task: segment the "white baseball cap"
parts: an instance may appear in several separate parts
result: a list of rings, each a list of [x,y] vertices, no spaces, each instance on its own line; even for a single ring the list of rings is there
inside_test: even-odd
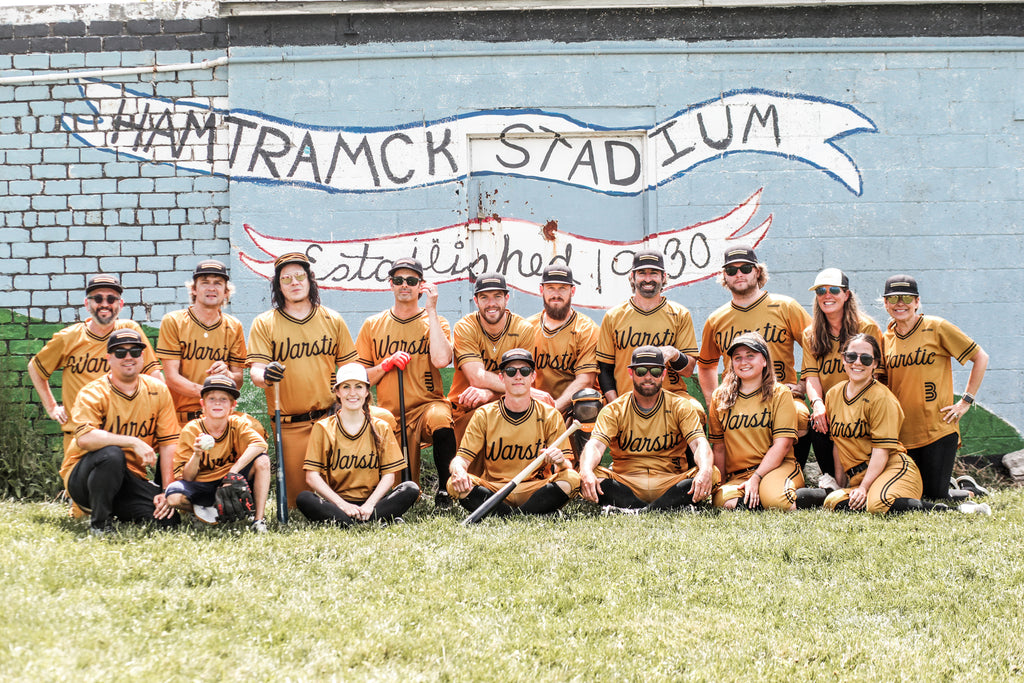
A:
[[[340,367],[337,372],[335,381],[331,390],[336,390],[339,385],[344,382],[354,380],[369,385],[366,369],[362,364],[356,363],[349,363]]]
[[[839,268],[828,268],[821,271],[816,277],[814,283],[808,290],[813,291],[820,286],[838,286],[848,290],[849,286],[849,279]]]

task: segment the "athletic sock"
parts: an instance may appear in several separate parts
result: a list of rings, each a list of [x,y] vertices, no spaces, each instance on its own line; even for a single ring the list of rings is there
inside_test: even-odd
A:
[[[686,479],[670,487],[664,494],[647,506],[649,510],[664,510],[671,509],[693,504],[692,493],[693,479]]]
[[[445,428],[434,431],[431,438],[433,449],[433,456],[438,476],[438,492],[445,492],[450,475],[449,467],[456,453],[456,441],[453,429]]]
[[[810,509],[822,507],[828,494],[827,490],[816,488],[801,488],[796,491],[796,509]]]
[[[519,508],[520,512],[526,514],[548,514],[556,512],[568,502],[569,498],[556,483],[549,483],[538,490],[526,501]]]
[[[921,500],[910,498],[897,498],[893,503],[888,512],[888,514],[899,514],[907,512],[923,511],[924,509]]]

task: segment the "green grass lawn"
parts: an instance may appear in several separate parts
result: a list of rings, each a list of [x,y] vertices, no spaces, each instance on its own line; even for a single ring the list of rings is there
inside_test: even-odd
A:
[[[1024,553],[1024,489],[1003,489],[991,495],[992,517],[944,514],[884,518],[819,512],[662,514],[639,517],[600,517],[584,503],[573,502],[562,519],[489,520],[471,529],[461,527],[462,513],[435,515],[426,499],[417,504],[403,525],[343,530],[305,526],[299,514],[289,529],[258,537],[240,529],[186,526],[172,533],[127,527],[110,539],[96,540],[58,504],[0,502],[0,598],[3,608],[0,680],[156,680],[529,680],[1002,681],[1024,676]]]

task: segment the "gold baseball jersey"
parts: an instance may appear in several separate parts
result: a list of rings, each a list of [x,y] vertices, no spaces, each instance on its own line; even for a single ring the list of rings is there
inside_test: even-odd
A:
[[[91,317],[83,322],[71,325],[57,332],[52,338],[29,362],[35,365],[40,374],[48,380],[55,371],[62,370],[62,401],[70,418],[71,413],[79,392],[86,384],[107,374],[110,369],[106,358],[107,352],[106,346],[109,334],[101,336],[92,333],[88,327]],[[135,321],[117,319],[113,330],[134,329],[141,335],[146,345],[142,358],[143,364],[142,374],[149,374],[159,363],[142,328]],[[64,431],[74,432],[74,423],[70,419],[63,427]]]
[[[506,352],[515,348],[523,348],[529,350],[534,347],[534,329],[527,321],[516,314],[507,311],[504,328],[496,335],[491,335],[483,329],[478,311],[465,316],[456,323],[453,336],[454,358],[456,369],[448,396],[454,407],[459,409],[458,396],[471,385],[461,370],[462,365],[468,362],[482,362],[486,371],[496,373],[501,356]]]
[[[634,393],[629,391],[601,409],[591,436],[609,448],[612,454],[612,470],[616,472],[649,471],[677,474],[688,470],[686,452],[689,442],[704,435],[699,416],[688,398],[661,390],[654,408],[644,413],[635,402]]]
[[[628,369],[634,349],[644,345],[671,346],[688,355],[696,355],[697,349],[695,330],[690,312],[683,306],[665,298],[658,307],[650,311],[643,311],[636,307],[631,299],[609,310],[602,319],[597,350],[597,361],[613,365],[617,392],[620,397],[634,388]],[[662,388],[678,393],[688,393],[684,376],[668,367]]]
[[[403,383],[405,406],[410,409],[432,401],[445,400],[441,375],[430,361],[430,324],[427,310],[422,310],[410,319],[399,319],[390,309],[366,319],[360,330],[356,342],[359,362],[369,368],[375,366],[396,352],[403,351],[410,355],[410,360],[404,371]],[[386,372],[377,386],[377,402],[397,416],[399,410],[398,380],[397,372]],[[450,328],[446,319],[439,317],[440,326],[446,337],[451,338]]]
[[[839,343],[839,337],[830,335],[831,345],[829,352],[822,358],[815,358],[811,352],[812,327],[808,326],[804,331],[802,347],[804,350],[801,377],[805,378],[811,376],[818,377],[821,383],[823,395],[838,383],[847,379],[840,354]],[[858,324],[858,333],[868,334],[877,340],[881,347],[883,343],[881,331],[877,324],[869,317],[861,317]]]
[[[951,358],[963,365],[974,357],[978,349],[977,344],[953,324],[941,318],[922,315],[908,335],[901,335],[895,331],[895,323],[891,321],[883,336],[885,361],[889,387],[898,399],[907,417],[899,438],[907,448],[920,448],[950,434],[959,432],[958,423],[945,423],[940,408],[954,404]]]
[[[191,307],[167,314],[162,318],[155,356],[162,360],[180,360],[180,373],[185,379],[201,385],[207,377],[206,372],[215,361],[222,361],[231,366],[246,366],[246,349],[243,327],[240,320],[223,312],[219,321],[212,325],[206,325],[196,318]],[[178,395],[172,391],[176,411],[191,412],[200,410],[199,398]]]
[[[709,424],[709,442],[722,443],[725,447],[725,467],[724,478],[729,479],[731,474],[758,467],[776,438],[797,438],[797,415],[791,391],[788,387],[777,383],[771,398],[768,402],[762,401],[760,390],[750,394],[739,393],[734,405],[723,414],[712,408],[708,410]],[[792,445],[785,456],[785,460],[794,459]]]
[[[89,383],[81,389],[72,411],[72,420],[76,425],[75,439],[67,451],[60,470],[60,475],[65,483],[78,460],[87,452],[78,445],[77,438],[97,428],[115,434],[137,437],[156,450],[163,444],[176,442],[179,434],[179,425],[169,390],[163,382],[148,375],[139,375],[136,390],[130,395],[123,393],[112,384],[109,376],[104,376]],[[147,478],[146,468],[139,456],[133,450],[124,448],[127,468],[140,477]]]
[[[726,352],[733,339],[740,334],[752,331],[760,333],[767,342],[773,362],[775,375],[778,381],[789,384],[796,383],[794,343],[803,344],[803,332],[812,322],[811,317],[802,306],[791,297],[766,292],[748,307],[740,307],[731,302],[720,307],[708,319],[703,329],[699,362],[703,365],[717,368],[719,360],[728,368],[730,361]]]
[[[870,384],[850,400],[844,394],[847,381],[840,382],[827,393],[825,399],[831,437],[842,469],[846,471],[870,460],[872,448],[884,448],[889,450],[891,455],[895,452],[906,453],[905,449],[899,438],[900,430],[904,420],[904,413],[899,402],[889,389],[876,380],[872,380]]]
[[[560,435],[565,429],[565,421],[561,414],[550,405],[533,400],[528,410],[522,415],[514,416],[506,409],[504,400],[498,400],[481,407],[473,413],[456,454],[469,462],[468,472],[494,483],[503,484],[509,482]],[[572,455],[570,446],[566,442],[561,449],[564,457],[571,461]],[[532,475],[533,480],[547,477],[542,468]]]
[[[284,378],[279,384],[282,415],[296,415],[327,408],[334,404],[335,398],[332,388],[337,366],[356,360],[357,353],[347,325],[338,313],[324,306],[316,306],[305,319],[296,319],[279,310],[272,310],[261,314],[254,320],[250,331],[248,363],[268,364],[274,361],[282,363],[286,366]],[[269,414],[275,414],[274,389],[272,385],[264,390]]]
[[[259,445],[266,453],[267,443],[254,429],[247,416],[232,413],[228,418],[228,427],[219,438],[215,438],[214,447],[200,456],[199,470],[194,481],[204,482],[218,481],[228,474],[231,468],[251,445]],[[175,480],[181,479],[184,465],[192,456],[196,437],[202,433],[210,434],[203,417],[191,421],[183,427],[180,433],[173,462],[173,475]]]
[[[303,469],[320,473],[331,488],[348,502],[365,501],[370,496],[385,474],[399,473],[407,466],[393,432],[385,421],[371,417],[355,435],[346,432],[337,414],[320,420],[314,424],[307,448]],[[382,442],[383,447],[380,456],[375,451],[371,429],[376,432]]]
[[[535,387],[547,392],[554,398],[558,398],[580,373],[598,373],[598,367],[596,354],[599,331],[597,324],[590,317],[573,310],[564,322],[555,329],[549,329],[543,322],[543,311],[532,316],[526,320],[535,330],[533,354],[536,364]]]

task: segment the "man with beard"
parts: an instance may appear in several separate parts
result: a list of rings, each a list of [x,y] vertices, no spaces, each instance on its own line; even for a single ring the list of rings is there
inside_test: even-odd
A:
[[[59,473],[72,500],[83,510],[91,513],[91,534],[101,536],[108,534],[115,518],[125,522],[155,521],[161,526],[177,524],[177,516],[168,504],[160,485],[148,478],[147,467],[162,472],[162,481],[170,482],[172,462],[179,432],[171,397],[166,385],[158,379],[140,373],[145,366],[143,355],[148,348],[141,333],[133,329],[119,329],[111,332],[106,343],[109,372],[82,387],[73,406],[71,420],[76,426],[75,436],[65,455]]]
[[[28,363],[28,374],[49,417],[61,424],[63,433],[63,452],[67,452],[76,428],[68,417],[79,392],[89,382],[105,375],[110,369],[107,359],[107,342],[113,330],[132,329],[140,333],[144,345],[141,372],[162,379],[159,363],[141,327],[133,321],[117,319],[123,307],[123,287],[115,275],[101,274],[88,281],[84,305],[90,315],[85,321],[73,324],[59,331]],[[62,370],[62,403],[55,400],[48,380],[56,370]]]
[[[460,441],[474,409],[499,398],[506,390],[498,372],[500,359],[504,353],[515,348],[534,348],[534,329],[525,319],[507,310],[509,293],[504,276],[499,273],[485,273],[477,278],[474,284],[474,300],[478,310],[465,316],[456,323],[453,334],[455,371],[448,397],[453,406],[456,436]],[[534,396],[551,403],[551,398],[544,392],[534,389]]]
[[[663,390],[665,375],[665,356],[659,347],[644,345],[633,351],[628,369],[633,388],[603,408],[581,457],[580,470],[582,497],[605,507],[605,513],[616,513],[673,509],[706,500],[720,480],[720,474],[714,466],[712,450],[703,432],[699,415],[688,398]],[[598,466],[607,447],[612,451],[612,464],[607,468]],[[687,466],[687,447],[693,452],[696,467]]]
[[[391,308],[367,319],[362,326],[356,340],[359,362],[366,366],[369,383],[377,385],[377,398],[379,405],[397,416],[400,410],[399,387],[396,369],[403,372],[403,387],[409,463],[412,481],[420,485],[420,449],[425,443],[431,445],[438,476],[438,491],[434,503],[442,507],[450,504],[446,488],[451,460],[455,456],[456,446],[451,405],[445,396],[439,369],[450,365],[453,354],[448,321],[437,314],[438,292],[437,285],[424,281],[422,264],[414,257],[395,259],[389,272],[394,304]],[[419,300],[425,295],[424,307]]]
[[[511,349],[502,355],[499,369],[506,389],[502,397],[474,412],[455,458],[452,462],[448,491],[468,511],[473,512],[491,496],[509,482],[536,458],[543,454],[546,467],[518,485],[506,499],[495,507],[493,515],[506,516],[515,511],[526,514],[550,514],[561,508],[579,490],[579,475],[571,468],[569,448],[551,445],[564,430],[563,420],[556,410],[530,395],[534,377],[534,359],[528,349]]]
[[[166,314],[162,319],[157,346],[157,355],[162,362],[168,387],[171,391],[180,425],[184,427],[188,422],[201,416],[200,398],[205,380],[212,376],[223,375],[232,378],[237,389],[241,387],[246,359],[246,348],[242,323],[236,318],[223,312],[223,308],[235,290],[229,281],[227,267],[218,260],[203,260],[195,267],[189,289],[191,304],[188,308]],[[254,427],[260,424],[253,419]]]
[[[571,409],[573,395],[582,389],[594,386],[598,369],[596,351],[599,329],[592,319],[572,308],[572,299],[576,290],[571,269],[566,265],[559,263],[548,266],[543,270],[540,291],[543,301],[543,310],[526,320],[535,329],[534,352],[536,367],[534,386],[550,394],[554,400],[554,407],[564,415]]]
[[[634,350],[642,346],[650,345],[658,347],[667,363],[667,376],[664,380],[664,389],[680,394],[700,415],[702,425],[706,420],[706,415],[700,403],[688,394],[685,378],[691,376],[696,366],[697,345],[694,325],[689,311],[682,305],[668,300],[662,293],[667,280],[662,254],[654,250],[642,250],[635,253],[629,278],[633,296],[625,302],[609,310],[602,320],[597,351],[600,387],[609,403],[633,388],[632,378],[628,367]]]
[[[776,379],[792,390],[797,410],[799,437],[794,449],[797,460],[802,467],[806,462],[811,442],[803,437],[807,434],[809,411],[804,401],[804,381],[798,381],[795,366],[794,343],[802,343],[804,330],[811,324],[812,319],[803,307],[791,297],[771,294],[764,290],[768,277],[767,267],[758,261],[752,248],[740,246],[726,250],[719,282],[731,292],[733,300],[711,314],[703,329],[698,372],[701,389],[707,402],[711,403],[713,394],[718,385],[718,366],[720,358],[725,365],[730,362],[726,352],[735,337],[746,332],[758,332],[766,340],[773,362]]]
[[[265,389],[268,412],[272,417],[275,412],[275,384],[280,383],[278,387],[282,417],[282,439],[284,453],[279,455],[286,477],[288,507],[294,508],[297,495],[308,488],[303,467],[309,438],[315,422],[327,415],[334,403],[333,382],[337,368],[355,360],[357,353],[349,330],[341,315],[320,303],[319,289],[307,257],[303,253],[294,252],[281,255],[275,260],[271,294],[274,308],[257,316],[252,324],[249,337],[250,376],[255,386]]]

